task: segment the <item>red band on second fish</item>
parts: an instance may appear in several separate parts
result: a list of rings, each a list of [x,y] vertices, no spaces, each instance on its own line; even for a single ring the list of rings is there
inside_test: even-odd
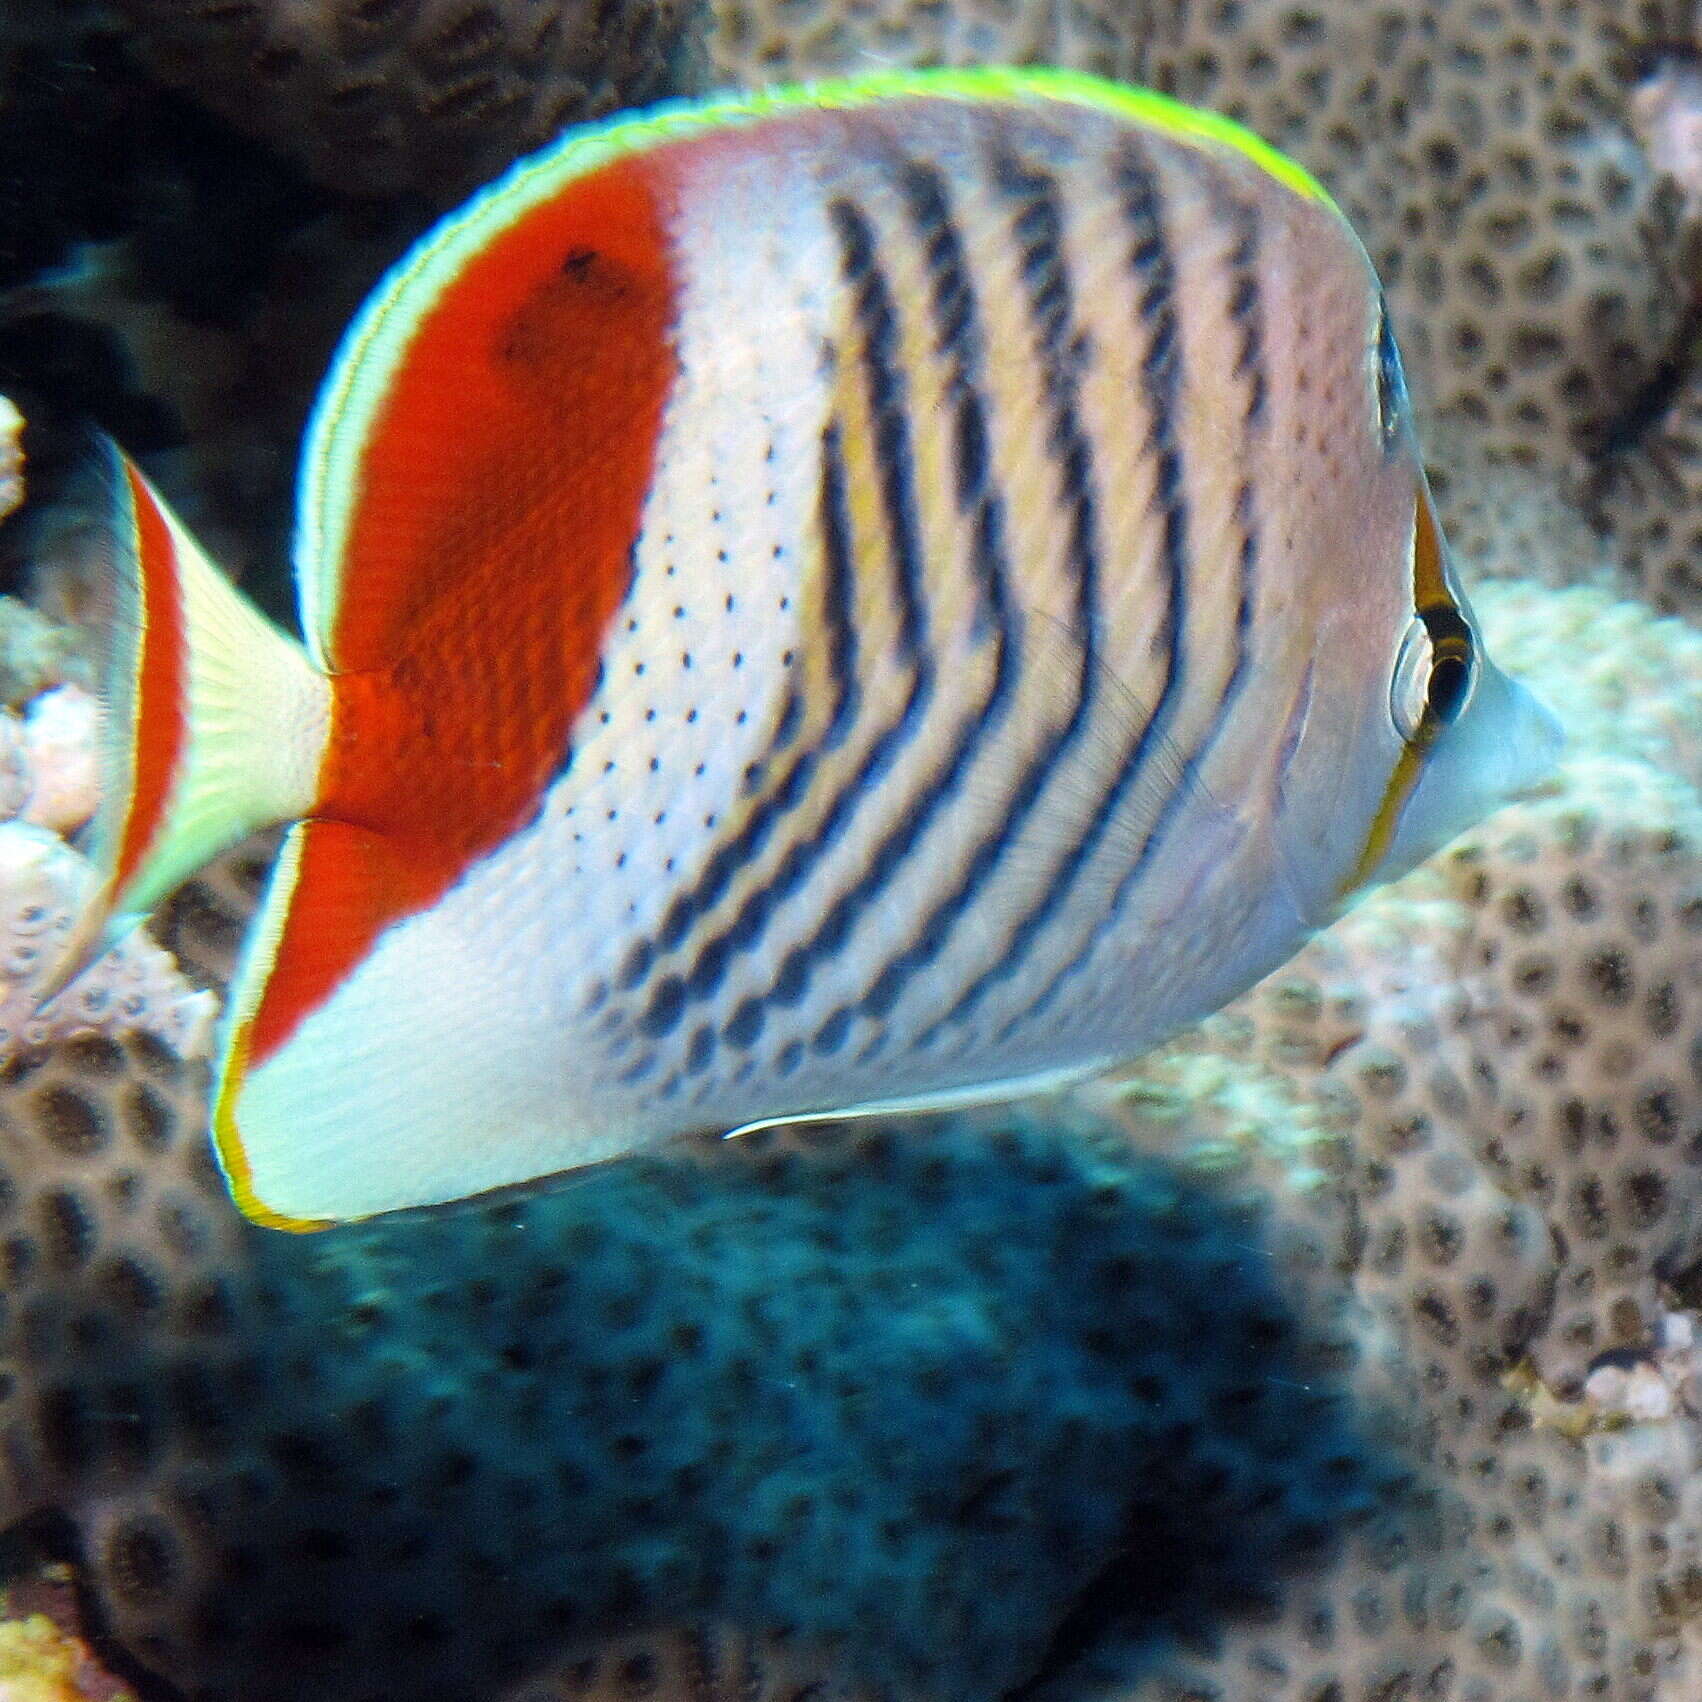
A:
[[[368,829],[384,841],[384,855],[348,868],[338,861],[344,835],[309,836],[291,911],[250,1036],[250,1061],[261,1064],[358,964],[385,927],[434,903],[475,861],[525,825],[566,756],[570,729],[594,689],[603,635],[626,590],[675,360],[670,338],[675,291],[652,165],[629,158],[576,181],[491,239],[423,314],[361,454],[339,600],[325,644],[334,679],[333,727],[314,816]],[[309,937],[332,896],[346,924],[333,944]]]

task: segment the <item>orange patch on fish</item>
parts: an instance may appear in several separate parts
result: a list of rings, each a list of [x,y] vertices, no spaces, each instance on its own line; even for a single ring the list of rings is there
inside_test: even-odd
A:
[[[567,756],[569,731],[594,687],[602,635],[625,591],[675,358],[667,336],[674,305],[662,211],[643,162],[623,162],[579,181],[494,239],[424,314],[362,456],[337,614],[326,647],[335,672],[332,726],[315,817],[377,834],[383,850],[354,836],[309,835],[294,906],[250,1040],[252,1062],[262,1063],[363,957],[387,926],[435,902],[478,857],[522,827]],[[329,907],[342,921],[331,940],[319,920]]]

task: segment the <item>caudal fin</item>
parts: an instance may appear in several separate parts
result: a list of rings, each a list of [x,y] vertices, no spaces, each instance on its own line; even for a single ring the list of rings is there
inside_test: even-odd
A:
[[[195,869],[260,826],[301,816],[311,807],[329,721],[329,686],[298,643],[264,618],[215,567],[129,459],[113,445],[102,445],[109,468],[110,523],[104,533],[110,557],[102,586],[104,635],[101,794],[90,850],[103,885],[53,978],[60,985],[95,951],[139,917]]]

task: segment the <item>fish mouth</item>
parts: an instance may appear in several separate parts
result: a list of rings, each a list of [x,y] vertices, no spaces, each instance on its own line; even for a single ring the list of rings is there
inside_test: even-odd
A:
[[[1406,872],[1471,826],[1511,802],[1554,789],[1567,738],[1558,716],[1534,692],[1483,656],[1472,700],[1462,715],[1427,752],[1386,847],[1366,878],[1384,882]]]

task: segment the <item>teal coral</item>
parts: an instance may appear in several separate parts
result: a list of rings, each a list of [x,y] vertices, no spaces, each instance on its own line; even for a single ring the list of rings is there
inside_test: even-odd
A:
[[[1046,1124],[882,1126],[731,1144],[601,1168],[549,1191],[299,1240],[238,1227],[207,1168],[193,1077],[172,1075],[158,1054],[92,1043],[12,1073],[1,1134],[12,1392],[1,1428],[22,1511],[59,1508],[78,1530],[109,1630],[134,1659],[196,1698],[489,1697],[574,1646],[704,1618],[835,1650],[840,1671],[898,1694],[976,1702],[1034,1677],[1098,1585],[1151,1626],[1230,1604],[1326,1545],[1331,1528],[1367,1501],[1378,1472],[1258,1251],[1258,1213],[1230,1209],[1165,1165],[1132,1158],[1118,1136],[1049,1133]]]

